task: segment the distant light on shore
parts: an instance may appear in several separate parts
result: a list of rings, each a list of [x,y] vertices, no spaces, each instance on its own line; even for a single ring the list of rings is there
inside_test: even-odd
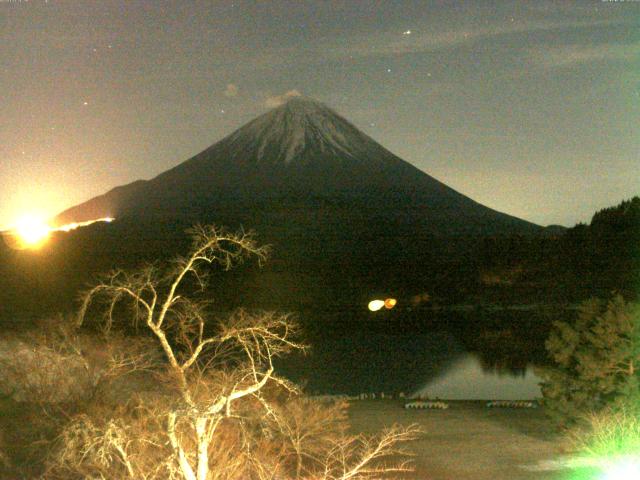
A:
[[[368,305],[368,309],[373,312],[378,311],[384,307],[384,301],[382,300],[371,300]]]
[[[369,311],[375,312],[381,310],[382,308],[391,309],[397,304],[397,300],[394,298],[388,298],[385,300],[376,299],[369,302],[368,307]]]

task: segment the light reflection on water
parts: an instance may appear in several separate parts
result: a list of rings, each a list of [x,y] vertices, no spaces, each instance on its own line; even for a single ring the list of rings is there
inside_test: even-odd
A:
[[[422,396],[434,399],[438,398],[456,400],[488,400],[492,399],[501,400],[532,400],[541,397],[539,382],[542,380],[534,374],[532,368],[528,366],[521,376],[483,368],[480,360],[476,355],[466,354],[456,360],[440,375],[415,391],[412,396]]]

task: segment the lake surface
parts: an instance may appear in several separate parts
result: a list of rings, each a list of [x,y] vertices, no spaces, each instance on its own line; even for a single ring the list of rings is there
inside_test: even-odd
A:
[[[304,356],[297,356],[282,361],[279,366],[281,373],[304,386],[308,393],[356,395],[360,393],[419,394],[446,399],[534,399],[540,397],[539,379],[533,372],[533,367],[546,362],[544,342],[547,337],[550,323],[548,316],[530,312],[485,313],[479,316],[474,313],[439,313],[436,318],[429,312],[418,315],[399,314],[397,318],[390,316],[381,322],[351,320],[349,323],[323,318],[309,334],[310,352]]]
[[[480,358],[473,354],[468,354],[461,357],[450,365],[441,376],[428,381],[425,385],[412,392],[412,396],[426,397],[431,399],[472,400],[533,400],[542,396],[539,383],[543,380],[534,374],[532,366],[527,367],[522,374],[516,374],[483,368]]]

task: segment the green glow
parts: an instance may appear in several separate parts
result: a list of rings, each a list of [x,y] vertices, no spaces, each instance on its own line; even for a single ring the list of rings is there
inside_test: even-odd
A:
[[[640,480],[640,409],[638,403],[630,399],[624,403],[604,411],[592,414],[585,418],[587,428],[575,431],[570,437],[571,442],[579,457],[574,459],[574,465],[579,468],[573,472],[578,473],[581,480],[627,480],[635,479]],[[585,466],[592,469],[590,474],[584,470]]]
[[[605,468],[602,480],[635,480],[640,479],[640,459],[636,457],[626,457]]]
[[[640,480],[640,456],[636,455],[616,455],[609,457],[576,457],[567,459],[563,466],[568,472],[558,477],[558,480]]]

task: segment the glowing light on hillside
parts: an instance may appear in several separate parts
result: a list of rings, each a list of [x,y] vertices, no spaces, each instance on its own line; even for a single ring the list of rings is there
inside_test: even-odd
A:
[[[20,241],[25,247],[32,248],[42,244],[50,236],[51,229],[47,223],[43,219],[33,215],[27,215],[20,218],[16,223],[14,230]]]
[[[394,298],[387,298],[384,302],[384,307],[387,309],[391,309],[396,306],[397,302],[398,301]]]
[[[53,231],[59,231],[68,232],[75,229],[93,224],[99,222],[105,222],[110,223],[115,219],[112,217],[105,217],[99,219],[86,221],[82,222],[75,222],[64,225],[53,229]]]
[[[378,311],[384,307],[385,303],[383,300],[371,300],[368,305],[368,309],[373,312]]]
[[[81,222],[75,222],[56,227],[52,227],[44,220],[40,217],[33,215],[25,215],[16,222],[13,227],[5,231],[0,231],[6,242],[11,248],[18,249],[37,249],[44,245],[53,232],[67,232],[99,222],[105,222],[109,223],[113,221],[114,217],[107,217]]]

